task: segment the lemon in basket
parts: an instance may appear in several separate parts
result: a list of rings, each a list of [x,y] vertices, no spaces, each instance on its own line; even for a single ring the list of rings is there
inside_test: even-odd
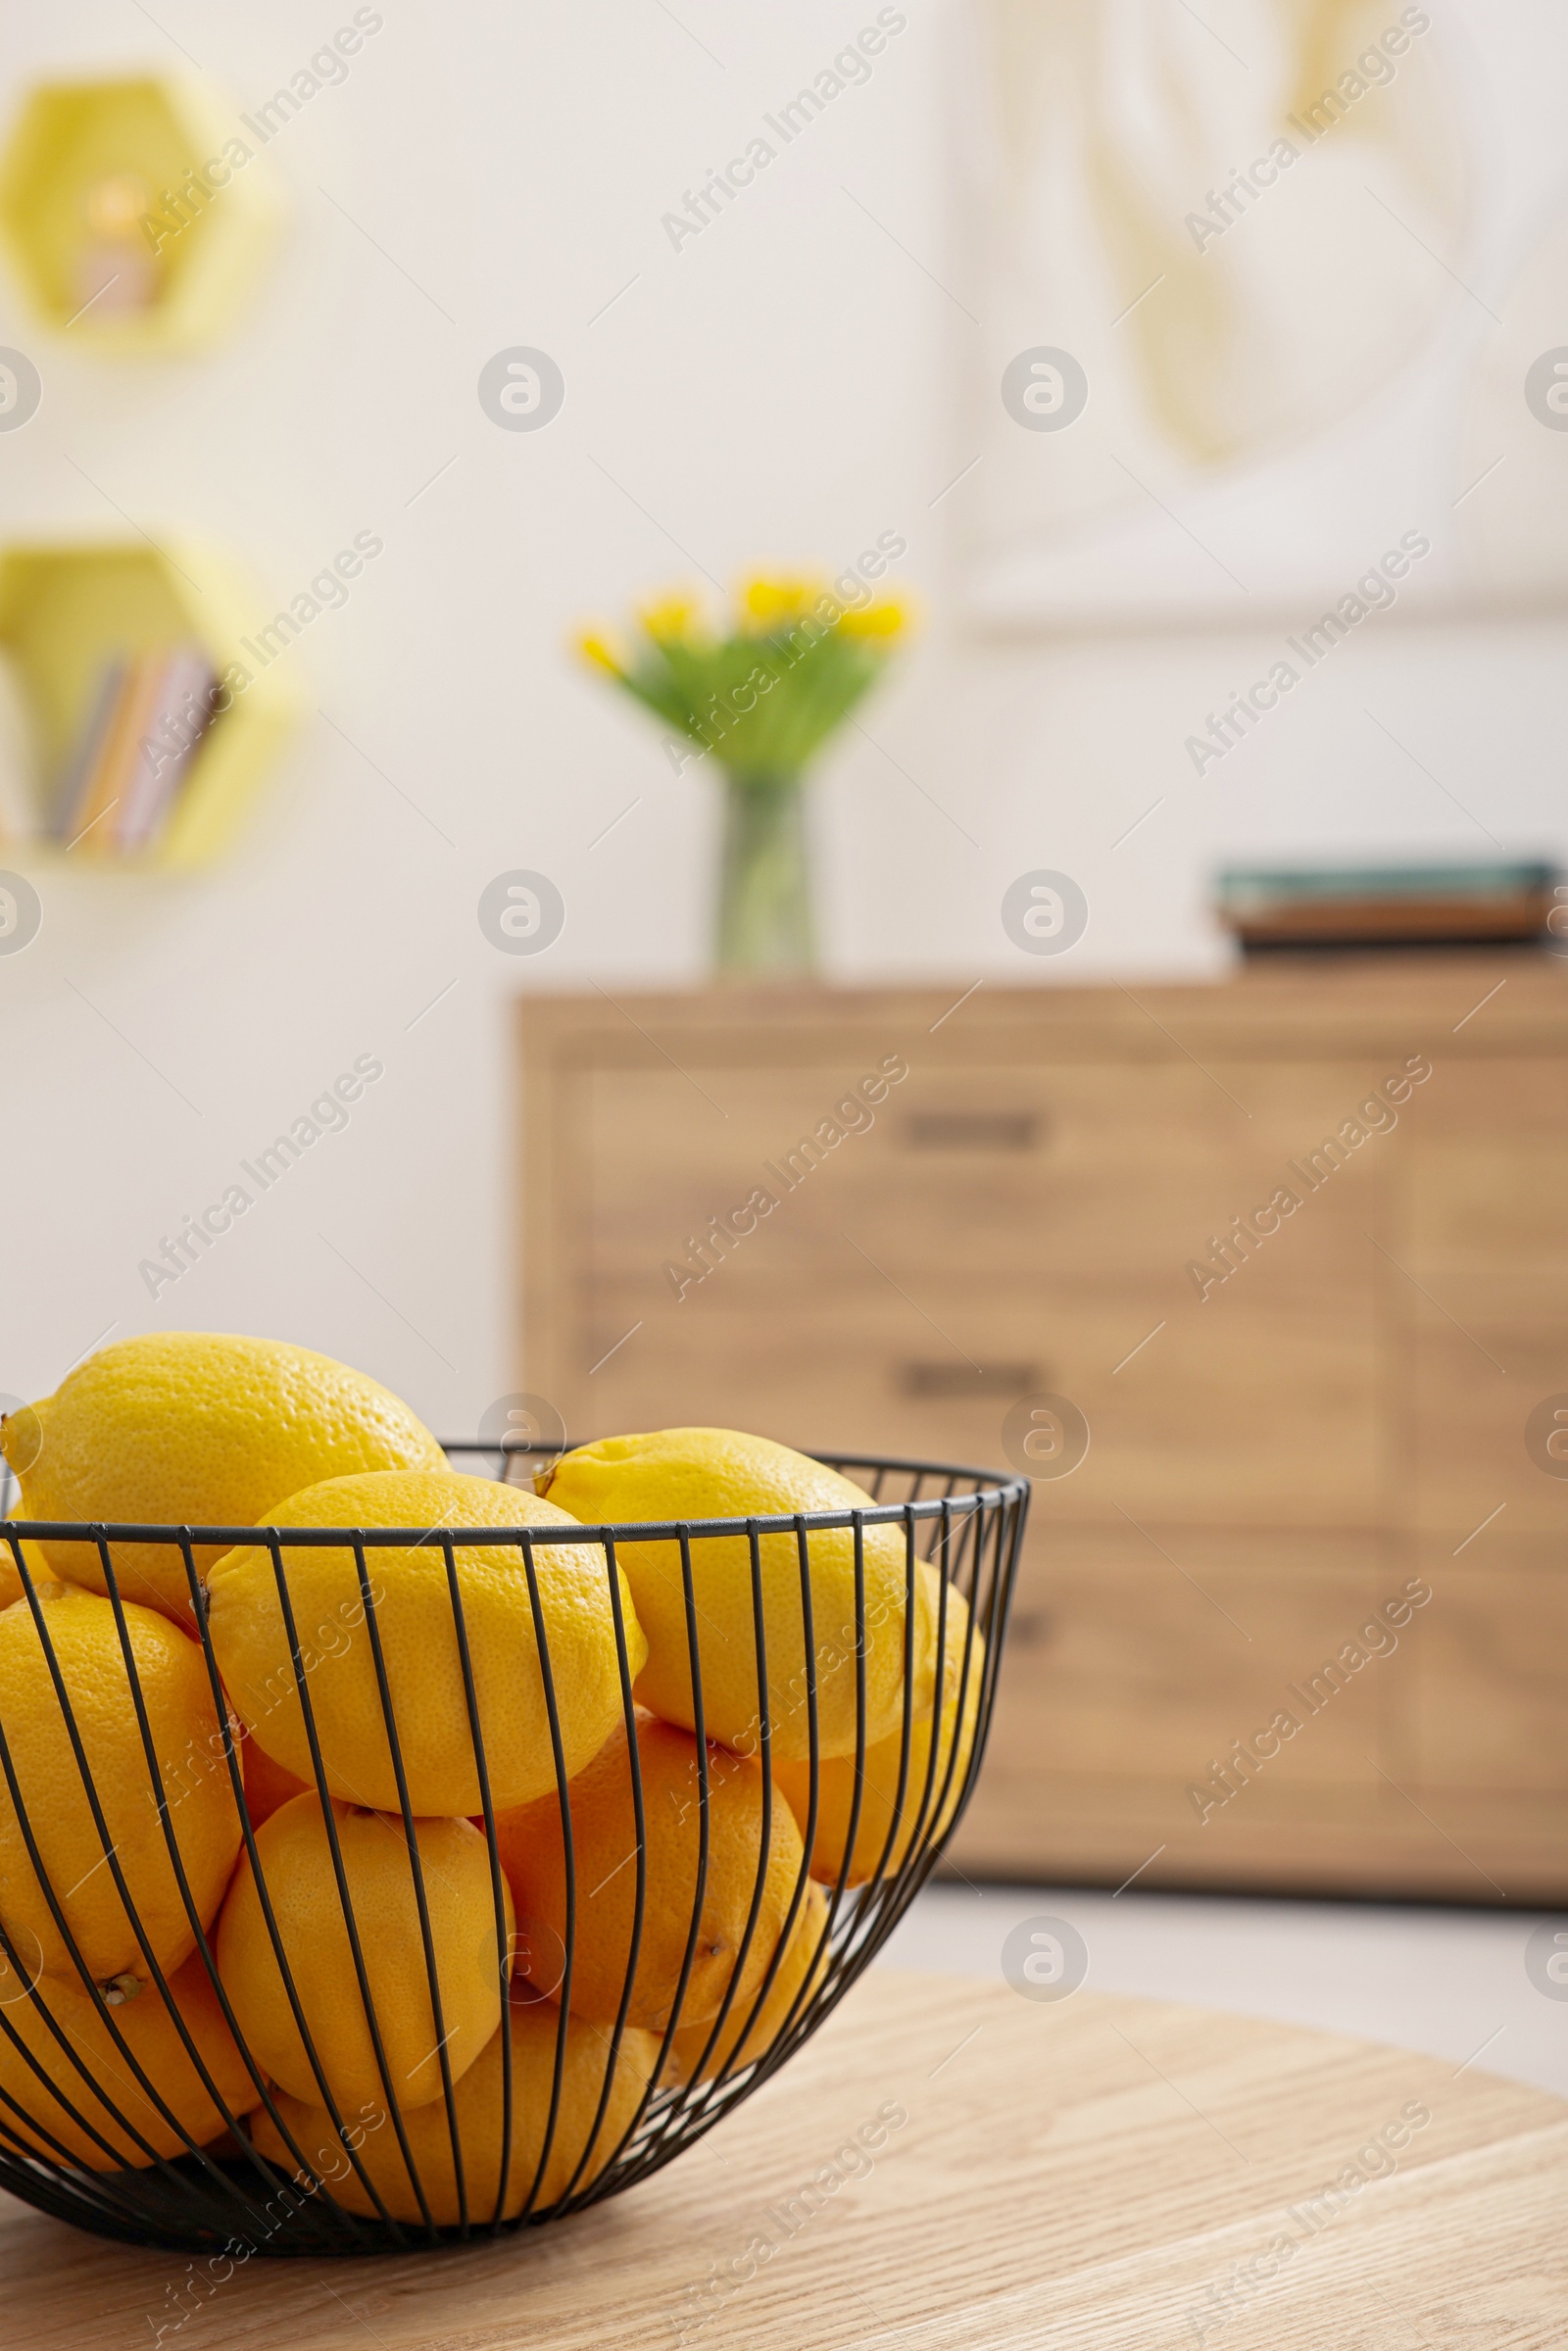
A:
[[[325,1817],[316,1793],[296,1797],[270,1818],[255,1837],[263,1880],[287,1968],[327,2089],[342,2109],[387,2098],[358,1970],[363,1965],[379,2041],[398,2107],[414,2108],[443,2095],[442,2053],[456,2077],[476,2061],[500,2021],[503,1973],[487,1840],[466,1820],[418,1819],[411,1845],[402,1819],[334,1802],[331,1821],[359,1948],[357,1965]],[[216,1939],[219,1969],[241,2034],[257,2064],[295,2097],[317,2102],[322,2093],[290,2000],[248,1853],[223,1906]],[[427,1922],[442,2020],[436,2025],[424,1940]],[[512,1906],[503,1882],[507,1951],[512,1949]]]
[[[708,1858],[698,1931],[693,1937],[702,1838],[702,1785],[697,1742],[688,1732],[642,1713],[636,1724],[644,1827],[644,1904],[629,2023],[661,2031],[668,2021],[689,1943],[693,1951],[681,2014],[690,2019],[712,2018],[739,1967],[739,1998],[756,1994],[772,1957],[806,1863],[799,1828],[787,1803],[775,1793],[763,1843],[764,1781],[760,1764],[710,1743],[708,1750]],[[568,2003],[579,2014],[606,2027],[614,2023],[631,1960],[638,1893],[637,1820],[624,1723],[568,1787],[576,1921]],[[564,1949],[567,1928],[566,1866],[558,1794],[551,1793],[498,1821],[498,1837],[524,1938],[555,1954]],[[758,1912],[743,1965],[739,1957],[756,1897]],[[561,1986],[549,1980],[539,1987],[554,1994]]]
[[[737,1998],[715,2038],[712,2020],[682,2023],[673,2036],[662,2079],[670,2086],[689,2082],[700,2068],[703,2081],[713,2079],[726,2066],[733,2074],[763,2056],[788,2023],[798,2023],[808,1999],[825,1977],[829,1955],[826,1937],[829,1902],[822,1886],[810,1880],[772,1983],[754,2017],[755,2000]]]
[[[873,1507],[872,1497],[837,1472],[769,1440],[726,1430],[688,1428],[604,1440],[566,1453],[536,1479],[537,1489],[586,1524],[779,1515]],[[739,1536],[694,1540],[690,1547],[706,1734],[743,1754],[760,1750],[761,1709],[750,1542]],[[857,1615],[854,1531],[849,1527],[809,1535],[809,1576],[819,1749],[824,1756],[852,1752],[857,1744]],[[774,1532],[759,1539],[760,1602],[765,1647],[765,1690],[773,1757],[804,1759],[809,1754],[809,1706],[800,1547],[796,1533]],[[616,1546],[651,1651],[637,1695],[662,1719],[696,1729],[679,1543],[668,1540]],[[863,1541],[866,1739],[876,1742],[902,1721],[905,1677],[906,1538],[898,1523],[865,1527]],[[934,1635],[928,1587],[916,1582],[913,1672],[917,1703],[929,1695],[934,1670]]]
[[[949,1585],[943,1630],[943,1701],[935,1766],[931,1762],[935,1706],[928,1701],[910,1723],[907,1764],[900,1802],[903,1725],[866,1749],[859,1778],[859,1813],[845,1884],[858,1886],[879,1870],[889,1876],[903,1863],[917,1833],[925,1846],[944,1833],[956,1810],[973,1747],[986,1648],[978,1629],[969,1635],[969,1610],[961,1592]],[[845,1860],[858,1787],[854,1756],[823,1759],[818,1772],[817,1816],[810,1864],[814,1878],[836,1884]],[[774,1776],[805,1832],[809,1815],[810,1774],[807,1764],[780,1762]],[[929,1578],[934,1598],[941,1592],[933,1567],[921,1562],[922,1579]]]
[[[188,1526],[247,1526],[263,1520],[272,1504],[321,1479],[363,1470],[442,1467],[445,1456],[433,1437],[397,1397],[362,1374],[309,1349],[270,1341],[202,1333],[169,1333],[118,1341],[71,1371],[54,1395],[0,1421],[0,1448],[22,1484],[20,1516],[40,1520]],[[194,1621],[184,1558],[177,1544],[118,1543],[111,1554],[122,1596],[164,1608],[188,1625]],[[37,1543],[48,1572],[99,1592],[107,1589],[95,1543],[56,1539]],[[220,1555],[221,1546],[195,1546],[198,1576]]]
[[[36,1543],[29,1546],[6,1530],[6,1520],[0,1520],[0,1612],[26,1596],[17,1559],[19,1553],[35,1588],[53,1587],[57,1580],[43,1562]],[[15,1502],[5,1519],[18,1519],[24,1513]]]
[[[146,1717],[150,1762],[112,1603],[72,1584],[39,1588],[40,1615],[70,1710],[68,1720],[31,1607],[24,1603],[0,1612],[0,1718],[24,1815],[49,1886],[89,1972],[98,1982],[147,1976],[146,1961],[115,1878],[118,1870],[160,1967],[175,1968],[194,1947],[195,1933],[179,1889],[167,1839],[174,1838],[195,1909],[204,1928],[215,1918],[242,1837],[206,1659],[200,1647],[163,1614],[128,1602],[123,1609],[125,1639]],[[30,1856],[9,1782],[0,1778],[0,1916],[24,1966],[37,1959],[51,1974],[75,1978],[73,1963]],[[74,1725],[104,1827],[100,1834],[71,1733]]]
[[[98,2172],[146,2167],[160,2157],[174,2157],[217,2136],[226,2126],[213,2089],[232,2117],[247,2114],[262,2098],[227,2025],[200,1953],[167,1980],[178,2024],[152,1981],[109,2008],[112,2029],[78,1981],[40,1980],[35,1998],[28,1979],[0,1960],[0,2107],[7,2131],[48,2160],[75,2162]],[[180,2034],[182,2024],[214,2087],[209,2090]]]
[[[383,1708],[375,1644],[388,1689],[411,1810],[419,1815],[478,1815],[484,1807],[447,1558],[438,1531],[571,1525],[568,1514],[523,1490],[446,1471],[377,1473],[328,1480],[270,1508],[270,1522],[280,1527],[425,1530],[416,1544],[365,1548],[375,1641],[372,1644],[355,1551],[347,1545],[283,1547],[285,1577],[304,1671],[297,1674],[270,1551],[261,1545],[236,1548],[218,1562],[209,1579],[211,1636],[231,1702],[269,1755],[303,1782],[315,1782],[300,1687],[308,1694],[330,1791],[348,1801],[390,1813],[401,1804]],[[558,1786],[550,1718],[524,1555],[516,1545],[499,1543],[456,1546],[452,1553],[492,1801],[498,1807],[516,1805]],[[596,1544],[542,1544],[534,1551],[534,1570],[567,1775],[578,1771],[600,1747],[624,1709],[616,1632],[606,1556]],[[641,1670],[647,1647],[622,1576],[618,1593],[628,1675]]]
[[[554,2095],[560,2011],[554,2004],[512,2001],[512,2127],[510,2151],[506,2150],[504,2044],[500,2031],[455,2087],[453,2096],[469,2222],[478,2225],[494,2217],[507,2154],[503,2219],[520,2213],[539,2175]],[[610,2035],[568,2017],[559,2106],[534,2207],[548,2206],[574,2184],[573,2193],[586,2188],[613,2156],[634,2119],[657,2062],[659,2043],[651,2034],[627,2028],[612,2070]],[[284,2095],[275,2099],[279,2114],[302,2157],[340,2206],[369,2218],[379,2211],[354,2166],[357,2159],[393,2220],[420,2225],[424,2216],[385,2103],[371,2103],[349,2128],[356,2154],[350,2157],[327,2111]],[[433,2223],[455,2226],[462,2214],[445,2100],[406,2115],[403,2126]],[[265,2156],[293,2175],[298,2160],[265,2110],[252,2125],[255,2145]]]
[[[0,1538],[0,1612],[24,1598],[24,1585],[11,1546],[12,1539]],[[37,1555],[36,1545],[29,1551],[25,1545],[20,1545],[35,1589],[54,1588],[56,1581],[43,1566]]]

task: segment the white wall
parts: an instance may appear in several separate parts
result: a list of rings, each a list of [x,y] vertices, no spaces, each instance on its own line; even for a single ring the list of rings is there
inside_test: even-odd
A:
[[[9,286],[0,295],[0,339],[35,354],[46,401],[24,431],[0,438],[0,520],[6,535],[147,528],[216,536],[250,561],[270,612],[359,528],[381,533],[386,554],[289,655],[317,708],[227,864],[180,882],[30,865],[46,910],[40,937],[1,964],[0,1391],[40,1394],[107,1328],[212,1327],[285,1335],[365,1365],[451,1433],[515,1381],[507,1347],[512,1216],[503,1010],[517,986],[625,990],[702,973],[716,810],[704,774],[670,775],[653,735],[563,654],[567,625],[654,584],[768,560],[842,563],[889,527],[909,538],[905,573],[934,608],[925,646],[822,775],[816,810],[832,972],[1036,980],[1220,967],[1201,898],[1215,852],[1294,846],[1566,849],[1559,641],[1546,627],[1356,641],[1202,784],[1182,743],[1222,692],[1257,674],[1264,639],[967,649],[943,609],[950,480],[969,456],[952,419],[970,343],[945,201],[943,17],[916,0],[867,86],[847,91],[703,237],[672,251],[660,219],[875,15],[874,5],[808,0],[777,12],[712,0],[421,7],[384,0],[385,26],[268,150],[292,198],[292,224],[255,309],[216,353],[174,365],[90,362],[35,331]],[[79,0],[7,28],[0,76],[6,108],[34,73],[199,62],[247,109],[269,96],[352,11],[279,0],[249,27],[216,0],[159,0],[168,41],[129,0]],[[150,1299],[137,1263],[362,1053],[386,1064],[345,1133],[327,1137],[176,1286]],[[1093,905],[1089,935],[1058,966],[1017,955],[997,920],[1006,882],[1039,864],[1076,873]],[[515,865],[549,872],[566,897],[565,934],[536,964],[497,955],[474,918],[485,882]],[[483,361],[515,343],[542,345],[565,370],[566,407],[541,433],[497,430],[474,396]],[[1430,776],[1365,721],[1369,704],[1414,751]]]

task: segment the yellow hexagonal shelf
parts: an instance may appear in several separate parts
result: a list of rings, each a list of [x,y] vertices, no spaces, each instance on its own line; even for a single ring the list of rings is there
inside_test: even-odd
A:
[[[0,554],[0,647],[19,735],[24,809],[12,829],[82,861],[178,869],[204,864],[226,843],[294,717],[301,696],[285,661],[283,632],[258,630],[259,600],[224,555],[199,545],[131,542],[18,545]]]
[[[0,242],[41,321],[102,351],[164,352],[192,348],[225,328],[251,285],[280,211],[265,163],[220,101],[198,83],[151,76],[38,84],[26,96],[0,162]]]

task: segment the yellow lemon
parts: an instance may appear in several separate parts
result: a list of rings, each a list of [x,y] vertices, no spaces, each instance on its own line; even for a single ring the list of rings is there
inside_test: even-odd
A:
[[[36,1543],[29,1547],[8,1530],[4,1521],[0,1519],[0,1611],[25,1596],[18,1560],[24,1564],[35,1588],[53,1585],[57,1581],[40,1557]],[[19,1503],[6,1513],[6,1519],[16,1519],[24,1515]]]
[[[158,2157],[173,2157],[210,2141],[225,2128],[225,2116],[243,2116],[260,2102],[261,2094],[229,2031],[201,1956],[194,1953],[169,1981],[170,1995],[214,2088],[206,2085],[156,1984],[150,1981],[109,2013],[130,2055],[121,2049],[95,2004],[78,1982],[45,1978],[36,1986],[49,2022],[14,1971],[0,1963],[0,2111],[6,2130],[53,2162],[72,2161],[98,2172],[146,2167]]]
[[[879,1869],[890,1875],[904,1860],[918,1830],[923,1848],[945,1833],[956,1810],[972,1751],[985,1659],[985,1642],[976,1629],[964,1659],[970,1613],[962,1594],[949,1585],[943,1642],[943,1703],[935,1768],[930,1767],[935,1707],[929,1702],[912,1720],[902,1806],[899,1802],[903,1726],[866,1749],[860,1781],[860,1810],[846,1885],[861,1885]],[[819,1767],[817,1819],[810,1865],[814,1878],[836,1884],[844,1861],[856,1794],[855,1758],[824,1758]],[[808,1765],[784,1762],[775,1766],[775,1779],[805,1831],[809,1812],[810,1777]],[[922,1574],[934,1578],[936,1572],[922,1563]]]
[[[437,1539],[414,1546],[369,1547],[364,1555],[411,1809],[419,1815],[478,1815],[483,1806],[444,1548]],[[354,1550],[336,1546],[284,1548],[286,1579],[330,1792],[356,1803],[394,1812],[400,1800]],[[492,1801],[498,1808],[515,1805],[558,1786],[550,1723],[523,1551],[499,1543],[455,1547],[454,1558]],[[271,1557],[266,1549],[248,1546],[225,1555],[210,1575],[210,1632],[232,1703],[269,1753],[298,1779],[315,1785],[310,1745]],[[609,1574],[603,1550],[593,1544],[543,1544],[533,1554],[539,1600],[568,1777],[595,1753],[624,1710]],[[281,1527],[441,1529],[570,1525],[568,1514],[516,1488],[455,1473],[388,1473],[330,1480],[270,1507],[270,1521]],[[619,1589],[629,1674],[640,1672],[647,1647],[622,1576]]]
[[[15,1562],[11,1547],[15,1538],[0,1540],[0,1612],[25,1597],[21,1575]],[[41,1592],[45,1589],[58,1589],[56,1581],[41,1565],[34,1546],[30,1552],[19,1543],[18,1546],[22,1551],[35,1588]]]
[[[700,1918],[681,2012],[687,2018],[712,2018],[733,1977],[755,1898],[759,1907],[737,1997],[755,1993],[771,1959],[806,1863],[799,1829],[787,1803],[775,1795],[763,1846],[764,1777],[760,1763],[709,1743],[708,1856]],[[689,1733],[643,1713],[637,1720],[637,1751],[644,1816],[644,1903],[635,1983],[627,2021],[661,2030],[668,2021],[697,1909],[703,1804],[698,1743]],[[595,2023],[614,2023],[630,1964],[637,1898],[637,1822],[624,1723],[568,1787],[576,1906],[569,2006]],[[498,1821],[498,1840],[528,1947],[564,1955],[567,1923],[566,1873],[558,1795],[553,1793]],[[540,1988],[559,1992],[559,1969]]]
[[[807,2003],[825,1976],[829,1956],[825,1936],[830,1902],[820,1884],[809,1882],[776,1976],[758,2013],[754,2016],[755,1998],[737,1998],[706,2063],[702,2062],[713,2030],[711,2020],[681,2024],[673,2036],[662,2079],[669,2086],[690,2081],[701,2063],[701,2080],[711,2080],[727,2067],[733,2074],[764,2055],[788,2022],[799,2023]],[[808,1976],[809,1984],[797,2008],[795,2001]]]
[[[487,1840],[466,1820],[418,1819],[412,1847],[400,1818],[333,1803],[332,1820],[376,2027],[398,2107],[415,2107],[443,2094],[441,2049],[458,2076],[477,2059],[500,2020],[503,1976]],[[255,1836],[263,1882],[313,2046],[332,2096],[343,2108],[387,2098],[361,1988],[322,1807],[314,1791],[290,1800]],[[295,2097],[318,2101],[321,2091],[286,1991],[248,1854],[243,1857],[216,1934],[218,1962],[239,2031],[258,2065]],[[415,1870],[416,1855],[442,2009],[435,2024]],[[513,1907],[503,1879],[502,1891],[509,1953]]]
[[[445,1458],[435,1440],[396,1396],[356,1371],[304,1348],[263,1340],[199,1333],[136,1337],[108,1347],[70,1373],[53,1396],[0,1421],[0,1447],[22,1484],[21,1516],[41,1520],[134,1524],[236,1526],[258,1524],[275,1502],[318,1481],[362,1470],[441,1467]],[[123,1596],[164,1608],[188,1625],[194,1621],[184,1558],[177,1545],[124,1543],[113,1546],[113,1564]],[[100,1554],[91,1543],[51,1540],[37,1545],[52,1573],[102,1592],[106,1588]],[[222,1546],[195,1546],[194,1567],[203,1576]]]
[[[194,1947],[195,1935],[179,1890],[157,1802],[161,1793],[202,1927],[214,1918],[230,1875],[241,1836],[207,1660],[199,1646],[160,1612],[125,1604],[125,1630],[155,1758],[149,1765],[111,1602],[71,1584],[40,1588],[40,1612],[118,1866],[160,1968],[175,1968]],[[44,1873],[89,1972],[98,1982],[148,1971],[97,1827],[32,1609],[24,1603],[0,1613],[0,1724]],[[0,1779],[0,1913],[24,1967],[37,1961],[52,1974],[74,1976],[74,1966],[33,1867],[9,1785]]]
[[[455,2087],[454,2100],[469,2223],[481,2224],[495,2217],[512,2218],[522,2210],[536,2181],[551,2111],[561,2012],[554,2003],[511,2004],[513,2114],[505,2192],[501,2194],[504,2152],[504,2057],[501,2032]],[[611,2037],[577,2018],[569,2018],[556,2126],[533,2209],[542,2210],[567,2191],[585,2190],[614,2154],[636,2114],[657,2062],[659,2043],[652,2035],[627,2028],[611,2071]],[[326,2111],[282,2095],[275,2103],[295,2142],[337,2203],[358,2215],[379,2217]],[[349,2126],[358,2158],[392,2219],[418,2225],[424,2218],[384,2102]],[[456,2225],[462,2216],[445,2101],[407,2114],[404,2127],[434,2224]],[[263,2154],[292,2174],[297,2164],[265,2110],[253,2124],[254,2142]],[[603,2120],[594,2126],[609,2078]]]
[[[567,1453],[538,1477],[537,1487],[580,1521],[596,1524],[763,1516],[873,1506],[872,1497],[834,1471],[768,1440],[725,1430],[694,1428],[604,1440]],[[706,1733],[741,1753],[757,1753],[760,1743],[760,1699],[749,1541],[737,1537],[697,1539],[690,1547]],[[854,1532],[848,1528],[811,1534],[808,1547],[819,1753],[852,1753],[857,1743],[857,1632]],[[809,1716],[799,1543],[794,1532],[760,1538],[760,1583],[772,1755],[802,1759],[809,1755]],[[679,1545],[665,1541],[616,1546],[651,1651],[637,1694],[656,1714],[693,1730],[696,1725]],[[905,1530],[885,1523],[863,1530],[866,1739],[887,1737],[902,1720],[906,1575]],[[914,1666],[917,1694],[929,1690],[934,1669],[928,1588],[917,1581]]]

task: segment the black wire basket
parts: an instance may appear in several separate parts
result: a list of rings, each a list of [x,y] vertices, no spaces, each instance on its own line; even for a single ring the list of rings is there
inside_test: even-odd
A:
[[[130,1997],[160,2004],[222,2127],[198,2144],[144,2066],[118,1984],[94,1980],[48,1879],[0,1709],[0,1759],[14,1823],[71,1964],[23,1950],[0,1917],[0,2188],[100,2236],[206,2257],[215,2280],[253,2256],[367,2254],[460,2241],[556,2218],[632,2186],[681,2152],[789,2058],[837,2005],[905,1914],[962,1813],[983,1758],[1029,1494],[1028,1479],[944,1465],[823,1453],[815,1457],[863,1486],[874,1506],[762,1519],[419,1531],[72,1525],[8,1519],[1,1530],[36,1628],[98,1840],[143,1956]],[[413,2110],[399,2102],[339,1845],[289,1587],[289,1556],[321,1544],[353,1551],[395,1772],[437,2033],[443,2018],[418,1834],[410,1808],[376,1618],[373,1560],[380,1545],[440,1544],[465,1686],[500,1952],[500,2019],[490,2055],[494,2148],[459,2113],[463,2086],[440,2050],[441,2094]],[[245,1792],[236,1723],[220,1680],[195,1550],[213,1544],[261,1547],[270,1554],[352,1958],[384,2097],[354,2115],[335,2098],[279,1939]],[[242,2036],[217,1960],[218,1919],[200,1915],[173,1827],[167,1762],[157,1751],[124,1616],[126,1563],[152,1543],[181,1551],[229,1782],[273,1952],[328,2118],[315,2146]],[[636,1833],[630,1940],[616,2018],[580,2028],[571,1998],[579,1904],[597,1890],[575,1884],[570,1805],[534,1551],[568,1543],[602,1547],[610,1587]],[[174,1999],[128,1889],[51,1640],[33,1543],[68,1539],[97,1545],[150,1776],[148,1789],[196,1947],[188,1965],[215,1996],[248,2084],[246,2103],[224,2092]],[[615,1558],[621,1546],[657,1541],[678,1544],[695,1709],[698,1854],[683,1958],[662,2035],[627,2023],[651,1893],[637,1715]],[[565,1934],[555,1939],[513,1930],[456,1562],[466,1545],[517,1549],[527,1581],[555,1755],[565,1883]],[[709,1875],[710,1773],[724,1754],[704,1739],[699,1611],[693,1590],[691,1544],[717,1536],[750,1543],[762,1833],[745,1928],[718,2012],[684,2017]],[[762,1974],[746,1973],[785,1797],[773,1764],[765,1658],[761,1538],[783,1535],[798,1544],[809,1757],[791,1788],[802,1855],[774,1949]],[[811,1878],[825,1767],[819,1755],[810,1538],[847,1528],[853,1535],[858,1732],[842,1863]],[[892,1808],[868,1860],[860,1837],[867,1747],[864,1547],[869,1528],[902,1535],[905,1574],[904,1694]],[[453,1464],[521,1486],[563,1446],[448,1445]],[[913,1690],[916,1579],[935,1599],[934,1728],[920,1738]],[[809,1921],[812,1935],[804,1969],[788,1957]]]

